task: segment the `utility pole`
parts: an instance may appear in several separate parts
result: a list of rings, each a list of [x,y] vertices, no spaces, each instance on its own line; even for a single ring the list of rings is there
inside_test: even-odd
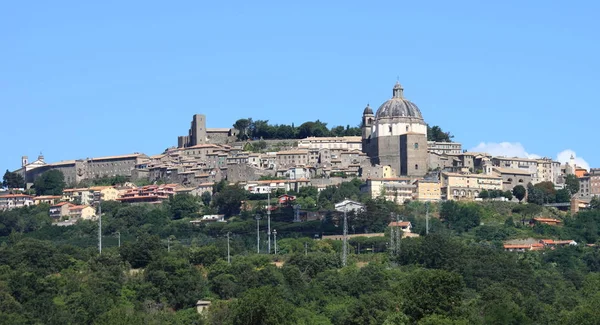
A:
[[[427,202],[426,205],[426,235],[430,234],[429,233],[429,202]]]
[[[402,231],[399,225],[399,216],[396,214],[395,213],[396,219],[396,226],[395,237],[396,235],[395,241],[396,247],[394,248],[394,252],[399,255],[400,251],[400,247],[401,241],[400,242],[401,236],[401,231]]]
[[[256,214],[255,218],[257,222],[257,254],[260,254],[260,239],[259,228],[260,220],[261,218],[259,214]]]
[[[168,253],[170,253],[170,243],[171,237],[169,236],[167,241],[168,245]]]
[[[94,193],[94,201],[96,201],[98,206],[98,227],[99,225],[98,234],[98,244],[99,254],[103,253],[102,252],[102,216],[101,205],[102,193],[98,192]]]
[[[270,190],[269,188],[268,197],[267,216],[267,222],[268,230],[267,228],[268,240],[268,254],[272,253],[271,252],[271,230],[270,221],[271,217],[270,200]]]
[[[120,231],[117,231],[116,233],[118,236],[118,247],[121,247],[121,236]]]
[[[347,216],[347,206],[348,205],[344,206],[344,212],[343,219],[344,217],[343,223],[344,221],[343,228],[343,249],[342,262],[343,266],[347,266],[347,237],[348,233]]]
[[[308,249],[307,251],[307,246],[308,246],[306,242],[304,243],[305,253],[305,257],[307,254]]]
[[[231,262],[230,255],[230,232],[227,232],[227,261],[230,265]]]
[[[274,252],[276,256],[277,254],[277,233],[276,229],[273,230],[274,240]]]
[[[390,246],[389,244],[390,251],[390,255],[394,256],[396,247],[395,242],[395,228],[396,228],[394,224],[394,214],[392,211],[391,216],[391,220],[392,220],[390,224],[391,224],[390,231]]]

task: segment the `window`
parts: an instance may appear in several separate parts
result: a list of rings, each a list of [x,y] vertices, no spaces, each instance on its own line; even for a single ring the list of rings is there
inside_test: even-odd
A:
[[[392,127],[390,124],[389,128],[389,132],[392,133]]]
[[[418,149],[419,145],[418,147],[418,143],[414,143],[414,149]]]
[[[418,164],[415,164],[415,170],[418,170],[419,167]]]
[[[407,124],[406,128],[406,132],[410,131],[409,130],[409,126]]]

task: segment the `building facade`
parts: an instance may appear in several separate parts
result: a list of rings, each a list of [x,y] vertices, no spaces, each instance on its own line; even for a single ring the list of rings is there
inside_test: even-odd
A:
[[[394,178],[371,178],[367,179],[365,184],[361,188],[361,192],[369,194],[373,198],[384,198],[389,201],[395,202],[397,204],[401,205],[407,200],[412,200],[416,185],[412,184],[410,178],[406,177],[396,177]]]
[[[462,147],[461,143],[453,142],[443,142],[429,141],[427,142],[428,146],[428,152],[432,153],[443,154],[461,154],[462,152]]]
[[[482,190],[502,190],[503,186],[503,182],[500,176],[481,174],[475,174],[467,172],[459,173],[442,172],[441,183],[441,191],[442,199],[451,200],[473,200],[478,197]]]
[[[34,205],[33,196],[22,194],[6,194],[4,195],[0,195],[0,211],[13,210],[11,209],[24,207]]]
[[[417,180],[413,183],[415,186],[413,196],[414,200],[425,202],[435,202],[441,200],[441,186],[439,181],[435,180]]]
[[[309,137],[298,141],[298,148],[309,149],[333,149],[342,150],[340,149],[349,150],[355,150],[362,151],[362,138],[359,136],[344,136],[342,137]]]

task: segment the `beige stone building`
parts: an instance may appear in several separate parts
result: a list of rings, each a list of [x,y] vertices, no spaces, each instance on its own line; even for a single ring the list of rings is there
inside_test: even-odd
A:
[[[532,177],[531,182],[535,184],[545,181],[549,181],[556,184],[558,181],[561,174],[561,170],[560,163],[549,158],[532,159],[515,157],[500,157],[492,157],[492,164],[497,167],[511,169],[518,169],[527,171]]]
[[[502,184],[503,182],[502,191],[511,191],[515,186],[520,185],[526,187],[528,183],[533,182],[534,176],[530,171],[522,169],[505,168],[497,167],[493,167],[493,173],[502,178]]]
[[[441,183],[441,193],[442,199],[453,200],[473,200],[478,197],[479,193],[483,190],[502,190],[503,186],[503,181],[500,176],[481,174],[476,174],[468,172],[458,173],[442,172]]]
[[[439,181],[435,180],[416,180],[413,184],[415,186],[413,194],[413,198],[418,201],[425,202],[435,202],[441,200],[441,185]]]
[[[93,186],[95,187],[90,187],[89,190],[91,197],[90,199],[93,200],[94,194],[95,196],[97,192],[98,193],[102,195],[102,200],[105,201],[116,201],[119,197],[120,192],[115,187],[111,186]]]
[[[428,148],[428,152],[432,153],[443,154],[461,154],[462,152],[462,147],[461,143],[453,142],[445,142],[427,141]]]
[[[416,185],[412,184],[410,178],[406,177],[394,177],[392,178],[371,178],[367,179],[365,184],[361,187],[361,192],[369,194],[373,198],[377,198],[379,197],[384,198],[389,201],[392,201],[398,204],[404,204],[405,200],[412,200]]]
[[[305,149],[324,149],[353,150],[362,151],[362,140],[361,136],[344,136],[342,137],[309,137],[304,139],[298,140],[298,148]]]
[[[290,150],[286,151],[281,151],[276,153],[276,158],[277,168],[283,168],[296,166],[303,165],[307,165],[309,162],[309,156],[307,150]]]
[[[74,188],[70,189],[64,189],[61,201],[72,202],[77,202],[84,205],[91,204],[93,198],[92,193],[89,188]]]
[[[36,196],[33,198],[34,202],[35,205],[44,204],[48,204],[53,205],[60,201],[61,200],[61,196],[46,195],[44,196]]]
[[[74,219],[91,220],[96,218],[96,212],[94,208],[88,205],[77,205],[69,207],[69,217],[70,219]]]
[[[600,196],[600,168],[591,168],[589,173],[590,181],[590,192],[591,196]]]

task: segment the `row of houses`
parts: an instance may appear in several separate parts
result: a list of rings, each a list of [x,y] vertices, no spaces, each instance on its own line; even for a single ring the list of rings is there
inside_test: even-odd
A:
[[[562,240],[542,239],[535,243],[515,244],[505,243],[503,246],[505,251],[516,252],[532,251],[548,249],[555,249],[556,247],[571,246],[575,246],[578,244],[573,240]]]

